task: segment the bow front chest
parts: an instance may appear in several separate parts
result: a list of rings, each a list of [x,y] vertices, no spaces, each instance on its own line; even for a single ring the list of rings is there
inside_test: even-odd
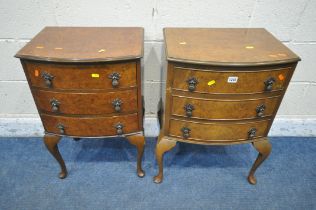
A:
[[[159,173],[153,180],[159,184],[163,178],[163,154],[174,147],[177,141],[188,143],[210,145],[225,145],[245,143],[251,143],[259,153],[258,157],[250,171],[248,181],[252,184],[257,183],[254,174],[259,165],[268,157],[271,147],[267,137],[270,128],[297,64],[300,58],[291,51],[264,29],[229,29],[185,28],[165,28],[164,33],[167,62],[166,69],[167,73],[165,93],[162,110],[162,127],[156,150],[156,156],[159,167]]]
[[[143,55],[143,28],[73,27],[46,27],[15,55],[20,59],[45,130],[44,141],[49,151],[61,166],[60,178],[66,178],[67,170],[57,145],[62,136],[68,136],[78,140],[82,137],[87,138],[94,138],[120,136],[126,137],[131,144],[135,145],[138,151],[137,166],[137,172],[140,177],[144,176],[141,164],[145,141],[143,134],[143,109],[141,93],[141,69],[140,60]]]

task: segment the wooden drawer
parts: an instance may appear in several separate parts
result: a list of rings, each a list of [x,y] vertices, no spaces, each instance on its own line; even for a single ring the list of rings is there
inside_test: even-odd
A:
[[[201,119],[226,120],[241,119],[250,119],[259,118],[267,116],[272,116],[277,108],[278,103],[280,99],[280,96],[270,97],[258,99],[234,100],[215,99],[197,98],[192,98],[181,96],[172,96],[172,115],[179,116]]]
[[[169,135],[172,137],[176,137],[191,140],[204,141],[239,141],[251,139],[249,137],[249,133],[252,129],[256,129],[255,136],[254,138],[262,137],[267,135],[267,131],[269,123],[269,120],[265,120],[249,122],[241,123],[234,123],[230,122],[224,123],[203,123],[190,121],[186,121],[171,119],[170,122]],[[184,128],[189,128],[189,138],[184,138],[183,135],[186,129]]]
[[[128,90],[111,92],[102,92],[92,93],[60,92],[48,91],[33,89],[33,93],[38,109],[43,111],[64,114],[101,114],[120,113],[137,112],[137,89]]]
[[[220,71],[207,70],[199,69],[188,69],[177,67],[174,68],[173,83],[173,89],[181,90],[185,91],[189,91],[189,82],[193,84],[195,79],[196,85],[191,86],[192,88],[192,92],[204,93],[219,94],[242,94],[259,93],[283,90],[285,86],[285,82],[290,74],[290,68],[286,68],[274,69],[251,71],[252,70],[236,71]],[[269,81],[273,81],[273,85],[268,85]]]
[[[127,88],[136,86],[136,63],[134,62],[106,64],[94,64],[88,63],[76,64],[56,63],[58,64],[50,63],[36,62],[27,61],[25,64],[26,74],[27,74],[31,84],[30,85],[34,87],[48,88],[61,89],[113,89],[111,75],[116,72],[119,75],[118,84],[115,88]]]
[[[123,125],[122,134],[134,133],[140,131],[138,124],[138,114],[131,114],[122,116],[106,117],[73,117],[57,116],[45,114],[41,114],[41,117],[45,130],[50,133],[73,136],[91,137],[102,136],[113,136],[118,135],[118,130],[117,126],[120,124]]]

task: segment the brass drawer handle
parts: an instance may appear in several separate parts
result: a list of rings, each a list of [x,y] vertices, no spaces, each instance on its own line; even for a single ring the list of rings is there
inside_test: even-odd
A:
[[[191,129],[186,127],[184,127],[181,129],[183,138],[187,139],[188,137],[189,139],[190,135]]]
[[[269,78],[264,82],[265,86],[265,90],[267,91],[271,91],[273,87],[273,85],[276,81],[275,78],[271,77]]]
[[[119,84],[119,80],[121,77],[119,73],[115,72],[111,74],[107,77],[112,80],[112,87],[117,87]]]
[[[194,113],[192,113],[194,109],[194,106],[191,104],[186,104],[184,107],[185,113],[186,111],[186,116],[188,117],[192,117],[192,114]]]
[[[42,78],[44,79],[46,87],[50,88],[52,87],[52,83],[54,78],[55,77],[50,74],[46,72],[43,72],[41,75]]]
[[[261,104],[257,106],[256,111],[258,117],[263,117],[264,116],[264,112],[266,108],[267,107],[263,104]]]
[[[123,133],[123,127],[124,127],[122,123],[119,123],[115,125],[116,130],[117,134],[118,135],[122,135]]]
[[[60,123],[56,126],[59,130],[60,134],[65,134],[65,126],[62,124]]]
[[[122,101],[121,100],[117,98],[118,99],[113,100],[112,104],[116,112],[120,112],[121,110]]]
[[[248,135],[249,139],[253,139],[256,135],[257,129],[256,128],[252,128],[248,131]]]
[[[53,112],[58,112],[59,111],[59,107],[60,103],[58,100],[53,98],[53,99],[50,100],[51,108]]]
[[[188,85],[188,89],[191,93],[192,92],[195,90],[198,83],[198,81],[195,77],[191,77],[186,81]]]

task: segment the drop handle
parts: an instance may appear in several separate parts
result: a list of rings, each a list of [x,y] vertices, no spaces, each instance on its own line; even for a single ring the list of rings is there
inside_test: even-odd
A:
[[[116,112],[120,112],[121,110],[121,106],[123,102],[119,99],[118,98],[114,100],[113,99],[112,104]]]
[[[54,112],[58,112],[59,110],[60,102],[56,99],[51,99],[50,102],[51,106],[51,110]]]
[[[112,80],[112,87],[117,87],[119,84],[119,80],[121,77],[119,73],[115,72],[114,72],[107,77]]]
[[[258,117],[263,117],[264,116],[264,112],[266,108],[267,107],[263,104],[261,104],[257,106],[256,111]]]
[[[191,92],[195,91],[197,84],[198,84],[198,80],[194,77],[191,77],[186,81],[188,85],[188,90]]]
[[[273,85],[276,81],[274,77],[271,77],[269,78],[264,82],[265,86],[265,91],[271,91],[273,89]]]
[[[189,139],[190,135],[191,129],[187,127],[184,127],[181,129],[183,138],[187,139],[188,137]]]
[[[193,105],[191,104],[186,104],[184,107],[185,113],[186,111],[186,116],[188,117],[192,117],[193,113],[194,108],[195,109]]]
[[[46,87],[51,88],[53,84],[52,84],[54,77],[54,76],[46,72],[43,72],[41,76],[44,80]]]
[[[249,139],[253,139],[256,135],[257,129],[256,128],[252,128],[248,131],[248,135]]]
[[[119,123],[115,125],[117,135],[122,135],[123,133],[123,129],[124,127],[122,123]]]
[[[56,126],[59,130],[60,135],[61,134],[65,134],[65,126],[62,124],[60,123]]]

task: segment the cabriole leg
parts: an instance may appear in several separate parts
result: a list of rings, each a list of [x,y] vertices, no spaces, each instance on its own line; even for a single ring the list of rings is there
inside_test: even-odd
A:
[[[159,171],[157,175],[154,177],[153,181],[158,184],[159,183],[161,183],[163,179],[163,159],[164,153],[170,150],[174,147],[176,146],[176,141],[169,140],[161,135],[158,137],[158,141],[156,147],[156,159],[159,167]]]
[[[142,168],[142,159],[144,151],[145,141],[145,137],[142,135],[134,135],[126,137],[130,144],[135,145],[137,149],[137,175],[140,177],[144,177],[145,175],[145,173]]]
[[[67,170],[66,166],[62,157],[60,153],[58,148],[58,144],[61,138],[60,136],[51,135],[45,134],[44,138],[43,139],[46,146],[48,150],[53,156],[56,159],[60,166],[61,170],[61,171],[59,174],[59,178],[64,179],[62,178],[66,178],[68,173]]]
[[[248,178],[249,183],[255,185],[257,181],[254,175],[257,169],[269,155],[272,147],[268,139],[269,138],[262,138],[264,139],[256,142],[254,142],[252,143],[255,149],[259,152],[258,156],[253,165],[249,173]]]

